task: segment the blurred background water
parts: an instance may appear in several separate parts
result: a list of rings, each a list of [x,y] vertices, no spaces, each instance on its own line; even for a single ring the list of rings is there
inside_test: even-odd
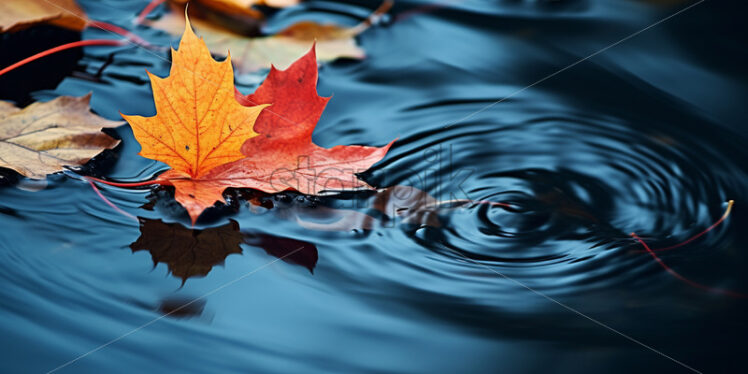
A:
[[[194,230],[167,190],[102,188],[102,193],[123,209],[142,218],[139,225],[106,206],[85,182],[59,173],[35,184],[6,173],[0,179],[0,358],[4,372],[47,372],[124,334],[129,335],[62,368],[58,372],[393,372],[397,373],[514,372],[604,373],[689,371],[734,372],[744,366],[747,301],[694,288],[670,275],[627,235],[634,230],[656,248],[676,244],[705,229],[721,216],[729,199],[736,200],[733,214],[722,225],[690,244],[661,254],[663,261],[684,276],[702,284],[748,293],[746,213],[748,157],[745,146],[746,56],[745,6],[737,2],[706,1],[529,88],[524,88],[695,3],[686,1],[541,1],[397,1],[389,17],[357,38],[368,58],[330,62],[320,68],[319,94],[333,96],[314,134],[315,143],[383,145],[399,136],[389,155],[364,177],[376,187],[409,186],[417,188],[315,199],[290,194],[262,198],[263,207],[249,206],[247,192],[229,191],[230,206],[207,211]],[[29,87],[3,82],[3,99],[27,102],[93,92],[92,110],[115,121],[120,113],[152,115],[155,111],[144,69],[165,77],[170,66],[167,54],[130,47],[86,48],[77,64],[41,62],[26,71]],[[137,155],[139,147],[127,125],[116,130],[123,144],[93,161],[83,172],[126,181],[146,180],[166,167]],[[266,28],[272,31],[304,18],[354,25],[380,4],[376,1],[310,1],[272,15]],[[147,1],[79,1],[91,18],[125,26],[157,45],[177,44],[166,33],[130,24]],[[512,209],[484,204],[422,210],[407,199],[426,195],[439,200],[464,199],[512,202]],[[72,36],[42,28],[23,36],[50,45],[65,43]],[[238,77],[240,91],[250,93],[265,76],[264,72]],[[32,82],[53,81],[61,68],[74,70],[54,89],[44,89]],[[7,46],[30,43],[4,39],[3,55],[14,62],[27,54],[6,55]],[[87,29],[84,39],[112,37],[102,30]],[[156,322],[129,334],[135,328],[174,311]]]

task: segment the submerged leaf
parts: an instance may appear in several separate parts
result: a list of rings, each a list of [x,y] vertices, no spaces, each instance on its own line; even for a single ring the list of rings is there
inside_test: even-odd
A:
[[[48,174],[62,171],[64,166],[82,165],[105,149],[114,147],[120,142],[101,132],[102,128],[118,127],[121,123],[105,119],[90,112],[90,94],[79,98],[65,96],[59,97],[51,101],[34,103],[23,109],[19,109],[6,102],[0,102],[0,167],[10,168],[27,177],[38,179],[43,179]]]

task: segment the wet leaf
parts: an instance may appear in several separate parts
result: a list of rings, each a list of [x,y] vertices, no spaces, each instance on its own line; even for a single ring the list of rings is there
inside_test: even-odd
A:
[[[175,185],[175,197],[188,211],[194,222],[201,212],[218,200],[223,201],[222,192],[228,187],[251,188],[270,193],[291,190],[314,195],[327,191],[334,191],[372,188],[355,175],[366,170],[384,157],[392,143],[382,147],[348,146],[338,146],[328,149],[312,144],[312,133],[328,99],[320,97],[316,93],[317,69],[315,54],[313,49],[284,71],[272,69],[268,77],[254,94],[245,97],[237,92],[237,100],[246,105],[273,104],[256,118],[255,129],[261,136],[248,138],[242,147],[245,158],[216,167],[199,178],[183,178],[184,174],[174,170],[167,171],[159,177],[160,183]]]
[[[150,74],[157,114],[152,117],[122,115],[130,124],[142,148],[140,155],[164,162],[171,167],[169,178],[176,179],[172,184],[176,189],[176,198],[188,211],[194,222],[203,210],[218,201],[224,202],[222,192],[229,184],[206,180],[202,189],[190,189],[191,181],[201,180],[216,167],[245,157],[239,150],[245,140],[257,135],[253,130],[254,122],[265,105],[247,107],[238,103],[234,96],[233,71],[229,58],[220,63],[213,60],[204,42],[198,38],[187,23],[178,51],[172,53],[173,62],[169,77],[160,78]]]
[[[388,1],[367,20],[356,27],[348,27],[332,24],[321,24],[309,21],[303,21],[292,25],[274,35],[266,36],[248,35],[238,32],[238,27],[228,28],[225,22],[214,22],[193,17],[192,22],[199,34],[204,37],[212,53],[224,56],[230,49],[236,70],[241,74],[269,68],[273,66],[283,69],[287,68],[297,57],[305,53],[316,40],[318,61],[330,61],[339,58],[351,58],[360,59],[365,57],[365,52],[356,44],[355,36],[367,29],[373,19],[380,16],[388,10],[391,5]],[[175,10],[154,21],[149,21],[151,26],[178,36],[184,26],[184,11]]]
[[[78,31],[84,30],[87,22],[85,12],[78,6],[74,0],[2,0],[0,3],[0,32],[14,32],[32,26],[36,24],[45,23]]]
[[[190,0],[191,7],[204,7],[211,10],[232,15],[244,15],[262,19],[263,14],[252,6],[266,6],[276,8],[282,8],[292,6],[298,4],[301,0]],[[171,0],[172,3],[182,5],[188,3],[188,0]]]
[[[252,178],[255,182],[251,187],[265,192],[274,193],[286,190],[294,190],[304,194],[317,195],[324,191],[347,190],[363,188],[372,189],[369,185],[357,178],[356,174],[365,171],[384,157],[392,143],[382,147],[352,146],[339,145],[329,149],[317,146],[312,141],[312,134],[329,98],[319,97],[316,90],[317,78],[317,65],[314,47],[286,70],[272,69],[264,82],[252,95],[244,96],[237,92],[237,98],[245,105],[258,105],[272,103],[272,109],[260,114],[254,127],[260,136],[243,143],[242,152],[248,157],[238,161],[230,167],[234,178]]]
[[[23,109],[19,109],[6,102],[0,102],[0,167],[10,168],[27,177],[41,179],[52,173],[62,171],[64,166],[81,165],[105,149],[114,147],[119,142],[99,130],[118,126],[122,123],[105,119],[90,112],[90,94],[79,98],[64,96],[51,101],[34,103]]]
[[[230,59],[221,63],[215,62],[203,42],[197,38],[187,23],[179,50],[173,53],[173,63],[170,77],[163,79],[151,76],[157,113],[155,117],[124,116],[133,127],[134,135],[143,147],[141,155],[165,162],[173,168],[159,176],[156,183],[175,186],[175,199],[185,207],[194,223],[203,211],[218,201],[225,203],[222,193],[227,187],[250,188],[272,193],[291,189],[307,194],[317,194],[327,190],[372,188],[355,176],[384,157],[391,144],[384,147],[341,146],[325,149],[312,143],[311,135],[328,100],[316,94],[317,67],[314,48],[285,71],[273,69],[255,94],[245,97],[234,90]],[[257,119],[262,136],[257,136],[252,126]],[[270,104],[274,110],[259,111]],[[220,79],[217,84],[207,79]]]

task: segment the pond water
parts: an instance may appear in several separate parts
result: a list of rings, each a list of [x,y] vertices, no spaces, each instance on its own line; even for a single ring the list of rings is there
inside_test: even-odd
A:
[[[6,172],[0,180],[0,360],[5,372],[236,372],[269,373],[388,372],[401,373],[512,372],[607,373],[630,372],[724,372],[742,367],[748,300],[701,289],[669,273],[628,236],[635,231],[654,248],[677,244],[707,228],[723,214],[731,198],[737,202],[725,223],[684,246],[659,254],[664,263],[692,282],[748,294],[748,232],[742,230],[748,222],[748,152],[745,146],[746,56],[742,5],[708,0],[676,15],[693,1],[536,1],[397,1],[389,18],[357,39],[369,56],[364,60],[339,60],[320,67],[319,94],[333,96],[313,136],[318,145],[360,144],[381,146],[398,137],[392,151],[363,178],[383,191],[314,199],[291,194],[257,197],[243,191],[229,191],[229,206],[209,210],[193,229],[168,189],[100,187],[102,195],[141,221],[137,223],[106,205],[89,185],[72,173],[52,175],[43,183],[24,181]],[[145,69],[164,77],[170,66],[168,54],[131,47],[86,48],[76,68],[55,88],[30,92],[33,101],[93,92],[92,109],[106,118],[119,119],[119,113],[151,115],[155,112]],[[167,168],[137,155],[139,147],[127,125],[116,129],[122,145],[96,159],[80,172],[121,181],[148,180]],[[377,1],[313,1],[278,13],[270,21],[270,30],[304,18],[354,24],[378,5]],[[130,23],[147,1],[80,1],[92,18],[125,26],[156,45],[177,44],[169,35]],[[508,201],[512,206],[443,204],[420,210],[428,199]],[[265,74],[238,76],[242,93],[252,92]],[[36,79],[62,65],[39,63]],[[84,39],[112,37],[104,31],[87,29]]]

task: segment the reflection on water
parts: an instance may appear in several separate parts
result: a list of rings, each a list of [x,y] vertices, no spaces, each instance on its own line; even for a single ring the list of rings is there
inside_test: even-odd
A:
[[[398,0],[388,23],[365,32],[358,40],[369,56],[363,61],[340,60],[320,67],[320,95],[333,96],[314,134],[315,142],[327,147],[339,144],[380,145],[399,137],[387,157],[363,177],[380,191],[314,199],[290,193],[268,196],[229,190],[226,205],[209,209],[194,229],[168,189],[126,189],[102,186],[101,193],[118,207],[142,219],[140,227],[104,204],[86,182],[62,175],[49,176],[46,188],[24,188],[13,174],[0,178],[0,312],[3,348],[0,357],[12,372],[46,371],[179,307],[178,303],[208,294],[180,317],[158,321],[75,362],[59,372],[144,371],[289,373],[293,372],[537,372],[673,372],[684,367],[522,287],[518,282],[702,372],[724,372],[741,364],[747,302],[688,286],[664,270],[627,235],[634,230],[654,248],[680,243],[719,219],[729,199],[735,199],[734,212],[724,223],[697,240],[659,255],[668,266],[697,283],[743,292],[748,291],[746,213],[748,174],[743,103],[747,99],[742,5],[707,1],[532,87],[523,88],[677,11],[687,2],[609,1],[468,1],[429,3]],[[76,70],[53,91],[33,91],[34,100],[93,92],[92,109],[108,118],[154,110],[143,68],[163,77],[170,67],[166,56],[136,48],[87,48]],[[86,173],[122,181],[147,180],[164,169],[163,165],[143,158],[129,128],[120,127],[122,146],[93,163]],[[269,18],[268,30],[305,18],[354,24],[380,2],[309,1]],[[146,1],[82,1],[91,17],[126,26]],[[134,31],[154,44],[169,45],[169,36],[141,26]],[[239,76],[241,92],[251,92],[263,74]],[[86,30],[84,38],[107,37],[99,30]]]
[[[232,220],[224,225],[202,229],[187,228],[180,223],[166,223],[161,220],[140,218],[140,237],[129,246],[133,252],[145,250],[150,252],[155,267],[159,263],[166,264],[170,273],[185,282],[188,278],[206,276],[214,266],[222,264],[229,255],[242,253],[241,243],[264,249],[266,253],[290,263],[304,266],[312,272],[317,261],[317,250],[313,244],[293,239],[264,234],[245,234],[240,231],[238,223]]]
[[[150,252],[154,265],[161,263],[167,264],[169,272],[184,281],[190,277],[207,275],[214,266],[222,264],[228,255],[242,253],[240,245],[243,241],[243,237],[239,230],[239,224],[233,221],[221,226],[198,230],[189,229],[178,223],[167,224],[160,220],[142,219],[140,228],[141,236],[129,246],[133,251],[146,250]]]

